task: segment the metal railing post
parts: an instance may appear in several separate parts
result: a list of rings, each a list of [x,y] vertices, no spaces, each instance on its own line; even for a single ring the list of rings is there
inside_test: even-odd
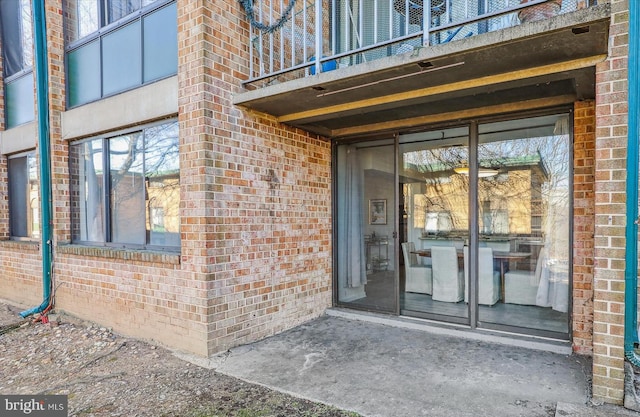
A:
[[[322,22],[322,0],[315,0],[315,60],[315,73],[318,74],[321,72],[321,61],[323,53],[322,47],[323,43]]]
[[[430,33],[432,17],[432,10],[430,6],[430,2],[425,1],[423,8],[423,46],[430,46]]]

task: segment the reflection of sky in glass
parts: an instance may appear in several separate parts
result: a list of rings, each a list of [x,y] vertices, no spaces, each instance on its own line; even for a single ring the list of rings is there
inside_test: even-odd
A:
[[[101,173],[103,171],[102,140],[98,139],[99,140],[93,140],[87,143],[87,152],[91,152],[95,172]]]
[[[142,173],[143,169],[142,146],[142,133],[134,133],[132,134],[113,138],[109,140],[110,167],[112,171],[117,170],[125,169],[130,172]]]
[[[159,175],[178,172],[179,166],[178,131],[177,122],[147,128],[142,132],[138,132],[109,139],[111,170],[120,170],[126,167],[128,172],[142,173],[144,168],[148,176]],[[98,160],[98,155],[94,155],[96,169],[102,169],[102,162]]]
[[[99,26],[98,15],[98,2],[95,0],[77,0],[78,28],[78,38],[81,38],[90,34],[98,30]]]
[[[549,184],[553,184],[554,187],[562,187],[567,188],[569,185],[569,142],[566,135],[559,135],[557,136],[548,136],[487,143],[480,146],[478,150],[478,157],[480,162],[491,165],[491,161],[494,161],[496,166],[500,166],[500,160],[506,158],[539,156],[543,165],[549,176]]]
[[[35,153],[31,153],[27,156],[28,170],[29,180],[32,181],[37,181],[38,176],[37,169],[37,165],[36,160]]]
[[[177,122],[160,125],[145,130],[145,159],[146,171],[148,175],[160,175],[173,172],[177,172],[179,168],[178,129]]]
[[[455,146],[453,147],[448,147],[404,153],[403,156],[405,168],[419,169],[423,172],[435,172],[447,170],[466,164],[468,157],[468,148],[465,146]]]
[[[33,46],[32,29],[31,8],[31,4],[30,0],[21,0],[22,36],[22,50],[24,62],[24,69],[33,66]]]

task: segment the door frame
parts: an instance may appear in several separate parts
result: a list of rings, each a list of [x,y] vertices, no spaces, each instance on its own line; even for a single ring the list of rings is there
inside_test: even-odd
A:
[[[574,118],[573,106],[564,106],[535,110],[429,125],[424,125],[411,129],[411,132],[393,132],[393,134],[377,135],[352,139],[340,138],[332,141],[332,150],[333,176],[335,181],[337,147],[346,143],[354,143],[374,141],[394,138],[394,148],[395,201],[387,204],[393,208],[394,234],[393,233],[395,263],[399,266],[401,256],[398,241],[401,214],[398,208],[401,201],[400,195],[399,170],[398,161],[400,142],[400,134],[427,131],[436,129],[469,126],[468,138],[470,178],[477,178],[469,183],[469,248],[469,271],[469,299],[474,301],[467,304],[468,312],[467,317],[456,317],[412,311],[407,317],[423,318],[445,323],[463,325],[473,330],[498,331],[520,335],[544,337],[560,340],[570,340],[572,336],[573,285],[574,205]],[[521,119],[538,116],[550,115],[559,113],[569,113],[569,142],[568,191],[570,195],[569,202],[569,226],[568,293],[567,334],[563,333],[511,325],[482,322],[479,316],[478,293],[478,250],[479,244],[478,173],[478,153],[479,139],[478,128],[480,124]],[[372,311],[372,310],[347,303],[342,303],[338,300],[337,281],[337,257],[333,255],[333,305],[358,310]],[[400,271],[398,266],[394,271],[396,306],[396,312],[386,314],[403,316],[400,303]],[[332,186],[332,211],[336,213],[336,189]],[[333,247],[336,248],[336,223],[335,218],[332,223],[333,239]]]

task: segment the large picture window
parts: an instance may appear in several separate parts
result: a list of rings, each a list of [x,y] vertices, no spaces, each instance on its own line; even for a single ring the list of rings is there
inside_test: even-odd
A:
[[[14,156],[8,158],[9,202],[10,233],[13,238],[31,238],[36,239],[40,237],[40,215],[39,209],[40,205],[39,186],[37,174],[37,167],[35,153],[31,152]]]
[[[179,227],[179,212],[180,197],[179,180],[178,127],[176,121],[146,127],[140,130],[125,132],[114,135],[90,139],[71,145],[72,205],[72,239],[76,242],[135,247],[180,248]]]

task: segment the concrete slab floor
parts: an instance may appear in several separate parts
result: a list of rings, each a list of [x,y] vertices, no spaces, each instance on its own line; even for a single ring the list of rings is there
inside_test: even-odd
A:
[[[368,416],[555,416],[557,403],[565,404],[565,410],[588,410],[591,365],[590,358],[480,340],[456,337],[438,333],[325,315],[320,318],[259,342],[235,348],[211,360],[219,372],[305,398],[330,404]]]

